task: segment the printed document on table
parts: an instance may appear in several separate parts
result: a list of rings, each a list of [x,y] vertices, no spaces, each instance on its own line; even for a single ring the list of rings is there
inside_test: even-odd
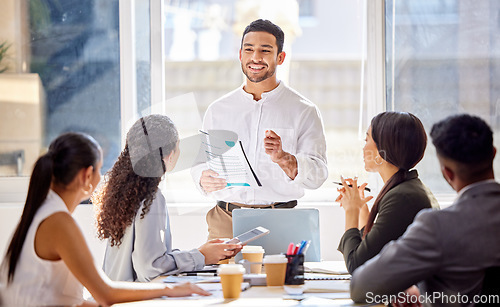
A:
[[[252,168],[245,154],[241,141],[229,137],[229,134],[219,133],[209,133],[201,131],[204,137],[202,140],[202,145],[204,149],[208,166],[212,170],[218,173],[220,178],[225,178],[228,187],[253,187],[262,186],[258,178]]]

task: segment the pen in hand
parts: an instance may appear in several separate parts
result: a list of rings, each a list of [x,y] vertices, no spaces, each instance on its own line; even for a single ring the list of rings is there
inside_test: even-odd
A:
[[[364,190],[368,192],[371,192],[371,189],[367,187],[365,187]],[[340,185],[344,185],[340,182],[332,182],[335,184]],[[350,184],[347,185],[350,187],[352,187],[352,185]]]

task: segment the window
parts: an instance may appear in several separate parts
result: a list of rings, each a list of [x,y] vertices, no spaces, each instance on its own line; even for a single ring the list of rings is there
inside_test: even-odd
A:
[[[491,125],[496,136],[500,131],[500,85],[498,81],[500,76],[500,48],[499,21],[500,3],[496,1],[475,1],[471,0],[457,1],[439,0],[425,1],[412,0],[408,1],[385,1],[385,58],[387,110],[409,111],[420,118],[429,133],[433,123],[453,114],[468,113],[478,115]],[[423,160],[417,167],[424,182],[437,194],[453,192],[441,175],[434,148],[429,141],[427,152]],[[495,171],[500,171],[499,158],[495,163]],[[497,136],[494,143],[497,149],[500,143]]]
[[[142,114],[151,112],[151,103],[156,85],[155,70],[151,68],[153,43],[150,12],[154,11],[148,1],[91,0],[77,1],[44,0],[4,0],[0,6],[4,13],[0,33],[9,47],[0,67],[8,66],[9,70],[5,73],[0,73],[0,176],[10,176],[1,180],[0,201],[18,203],[24,200],[32,167],[39,155],[56,136],[67,131],[78,131],[90,134],[100,143],[104,154],[103,172],[107,171],[113,164],[121,150],[125,134],[131,124]]]
[[[14,37],[6,42],[14,49],[27,51],[25,56],[18,57],[21,53],[11,53],[10,59],[15,63],[23,63],[24,67],[16,67],[10,64],[10,72],[2,75],[1,81],[20,85],[10,89],[12,97],[17,97],[14,101],[0,99],[2,109],[11,111],[14,116],[7,117],[0,141],[1,151],[4,159],[17,152],[22,155],[21,166],[14,165],[6,159],[0,167],[0,175],[16,175],[29,176],[33,165],[41,151],[59,134],[70,131],[85,132],[95,137],[102,146],[104,154],[104,170],[109,169],[120,150],[120,83],[118,17],[118,0],[108,1],[80,1],[32,0],[23,2],[26,6],[25,19],[19,21],[19,15],[13,14],[11,18],[23,26],[28,28],[23,37]],[[41,95],[21,96],[23,89],[39,85]],[[23,135],[16,135],[14,131],[22,131]]]

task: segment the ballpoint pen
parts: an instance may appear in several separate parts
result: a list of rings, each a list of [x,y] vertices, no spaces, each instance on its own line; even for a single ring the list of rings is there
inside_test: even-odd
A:
[[[302,254],[307,243],[307,241],[306,240],[302,240],[300,244],[299,248],[297,252],[297,254]]]
[[[293,255],[294,250],[295,246],[293,242],[291,242],[288,247],[287,252],[286,254],[289,255]]]
[[[206,268],[208,269],[198,270],[187,271],[180,273],[183,274],[192,274],[205,273],[209,273],[214,274],[212,273],[217,273],[217,268]]]
[[[188,272],[186,273],[182,273],[186,276],[196,276],[213,277],[218,276],[218,274],[216,273],[206,273],[202,272],[196,273],[192,272]]]
[[[306,253],[311,243],[311,240],[308,240],[302,252],[304,254]]]
[[[367,187],[364,188],[364,190],[368,191],[366,192],[371,192],[371,189]],[[335,184],[340,185],[344,185],[340,182],[332,182]],[[352,185],[350,184],[347,185],[350,187],[352,187]]]

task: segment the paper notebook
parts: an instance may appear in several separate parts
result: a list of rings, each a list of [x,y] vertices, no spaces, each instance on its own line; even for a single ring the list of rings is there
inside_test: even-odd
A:
[[[306,273],[304,275],[304,279],[307,280],[349,280],[351,279],[351,275],[346,274],[341,275],[329,274]]]
[[[349,273],[343,261],[324,261],[320,262],[305,262],[304,265],[306,273],[316,273],[325,274],[342,275],[349,274]]]
[[[304,285],[303,292],[306,293],[330,293],[345,292],[349,293],[349,289],[350,283],[349,281],[341,280],[306,280]]]

